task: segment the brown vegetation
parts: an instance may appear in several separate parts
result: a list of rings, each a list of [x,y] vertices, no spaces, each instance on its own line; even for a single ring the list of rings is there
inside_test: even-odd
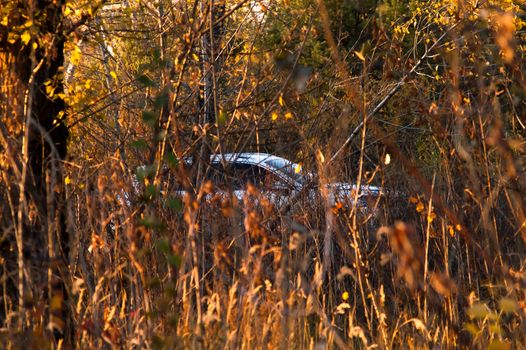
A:
[[[10,0],[0,3],[0,349],[185,349],[462,348],[519,349],[526,348],[526,236],[525,191],[526,81],[524,75],[524,1],[383,0],[167,1]],[[210,155],[231,152],[267,152],[301,163],[302,173],[313,172],[314,183],[291,198],[289,205],[277,206],[263,189],[249,184],[241,197],[218,191],[210,180]],[[368,198],[366,209],[355,204],[362,193],[355,191],[348,202],[331,202],[334,181],[380,187],[384,195]]]

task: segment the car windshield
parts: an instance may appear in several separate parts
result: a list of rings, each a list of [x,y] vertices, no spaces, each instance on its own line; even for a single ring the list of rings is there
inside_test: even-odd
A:
[[[299,164],[293,163],[285,159],[276,157],[271,159],[265,160],[265,163],[273,168],[278,171],[284,173],[287,177],[292,179],[296,182],[303,185],[304,183],[304,178],[302,175],[301,167]]]

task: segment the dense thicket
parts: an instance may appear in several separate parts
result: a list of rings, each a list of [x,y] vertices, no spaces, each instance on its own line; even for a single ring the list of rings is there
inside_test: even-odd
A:
[[[0,324],[0,345],[15,348],[338,348],[459,347],[520,348],[524,346],[526,303],[524,266],[526,237],[524,139],[526,133],[524,59],[524,2],[520,0],[378,0],[356,1],[324,0],[201,1],[139,0],[105,1],[9,1],[0,5],[0,208]],[[300,164],[297,173],[311,173],[317,197],[298,195],[290,205],[279,208],[260,189],[249,186],[243,198],[215,193],[210,178],[209,155],[229,152],[264,152],[282,156]],[[380,186],[384,195],[364,209],[330,201],[333,182]]]

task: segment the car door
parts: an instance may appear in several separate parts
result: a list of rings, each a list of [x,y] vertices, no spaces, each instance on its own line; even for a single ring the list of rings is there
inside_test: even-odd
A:
[[[266,197],[277,207],[280,206],[288,200],[292,190],[291,186],[283,179],[279,175],[259,164],[236,164],[236,168],[238,171],[241,180],[245,186],[250,183],[257,187],[262,193]]]

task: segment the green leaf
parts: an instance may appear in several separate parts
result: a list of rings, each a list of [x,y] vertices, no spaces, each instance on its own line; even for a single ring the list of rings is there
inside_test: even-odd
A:
[[[183,208],[183,204],[180,198],[174,197],[170,198],[168,198],[165,203],[167,207],[173,210],[177,211],[181,211]]]
[[[143,181],[146,178],[154,174],[156,170],[156,166],[154,165],[151,165],[147,166],[142,166],[138,167],[136,171],[136,175],[139,181]]]
[[[218,124],[221,125],[222,125],[227,121],[228,117],[227,113],[224,111],[220,111],[218,118]]]
[[[161,94],[155,98],[154,103],[155,106],[159,108],[163,107],[168,101],[168,95],[167,93],[163,93]]]
[[[154,113],[150,111],[143,111],[142,114],[142,118],[144,123],[150,127],[154,127],[157,122],[157,119]]]
[[[154,62],[158,62],[160,60],[161,54],[160,50],[157,48],[155,48],[152,53],[153,59]]]
[[[167,256],[167,260],[169,264],[177,268],[179,268],[182,260],[181,257],[175,254],[168,254]]]
[[[155,245],[157,249],[166,254],[170,253],[171,251],[170,244],[167,238],[161,238],[155,242]]]
[[[148,77],[148,76],[143,74],[138,76],[137,79],[138,82],[145,87],[151,87],[155,86],[155,82]]]
[[[148,143],[143,139],[139,139],[131,142],[131,147],[135,148],[139,150],[143,149],[147,149],[148,147]]]
[[[155,228],[159,226],[160,224],[160,222],[155,216],[151,215],[152,216],[147,216],[141,219],[139,219],[138,223],[141,227],[142,226],[149,228]]]
[[[164,159],[168,164],[170,167],[174,167],[175,168],[179,164],[179,160],[172,151],[166,151],[164,155]]]
[[[146,202],[150,201],[157,196],[159,192],[159,188],[157,186],[153,185],[148,185],[147,187],[146,185],[144,192],[140,195],[139,199],[144,202]]]

